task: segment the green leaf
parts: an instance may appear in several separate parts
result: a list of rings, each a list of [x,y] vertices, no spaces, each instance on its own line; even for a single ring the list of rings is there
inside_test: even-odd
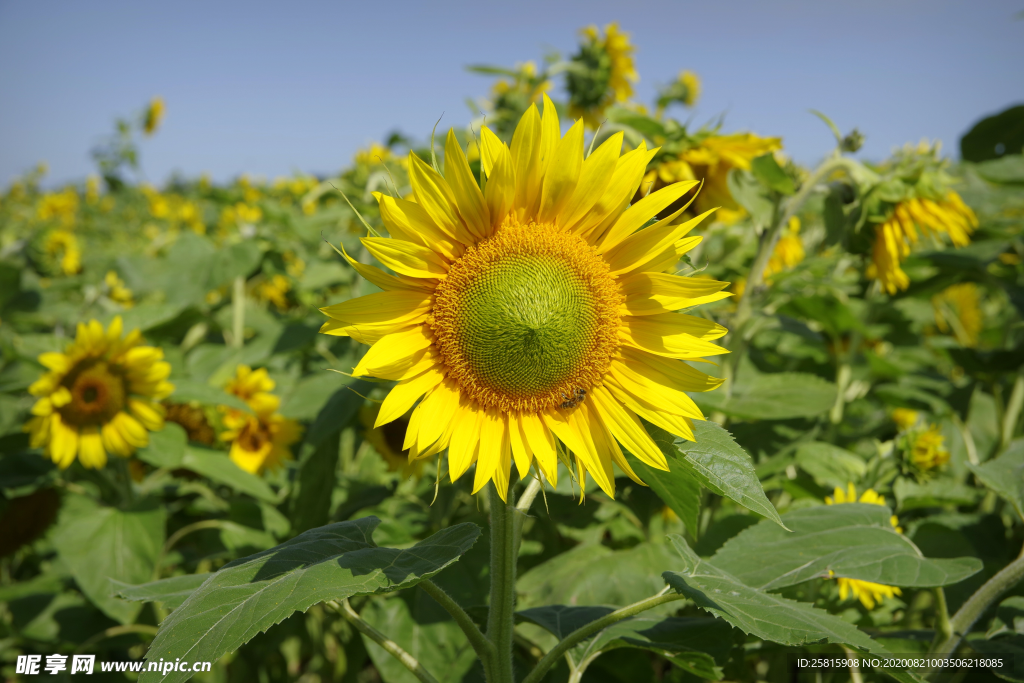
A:
[[[134,584],[152,579],[154,565],[164,544],[165,524],[165,511],[150,501],[144,501],[136,508],[126,511],[101,506],[89,497],[69,493],[65,498],[58,523],[51,533],[53,544],[83,593],[101,610],[113,619],[126,624],[134,620],[142,606],[126,603],[112,596],[111,580]]]
[[[169,609],[176,609],[213,574],[209,573],[200,573],[182,575],[138,585],[133,585],[114,580],[110,580],[116,595],[124,600],[140,602],[159,602]]]
[[[1017,683],[1024,683],[1024,636],[1020,635],[1009,636],[990,640],[979,638],[972,638],[967,640],[968,645],[981,655],[997,658],[1001,655],[1003,667],[993,669],[1001,679]]]
[[[732,417],[748,420],[776,420],[814,417],[830,410],[836,399],[836,388],[834,384],[814,375],[805,373],[784,372],[741,377],[729,397],[725,391],[698,393],[691,396],[704,411],[718,410]]]
[[[775,205],[768,190],[751,172],[734,168],[728,173],[727,184],[731,195],[735,201],[748,211],[755,222],[762,226],[770,226],[775,210]]]
[[[1020,517],[1024,520],[1024,439],[1017,439],[1011,443],[1005,451],[997,458],[979,465],[966,464],[980,481],[1006,500],[1014,507]]]
[[[449,619],[440,621],[424,620],[421,624],[410,612],[408,603],[400,597],[372,600],[362,611],[361,616],[372,626],[383,632],[398,644],[439,680],[448,681],[460,681],[478,659],[464,634],[456,623]],[[381,675],[382,680],[392,683],[418,683],[418,679],[394,657],[370,639],[364,636],[363,640],[371,659]]]
[[[175,389],[172,395],[173,399],[178,402],[196,401],[204,405],[215,406],[221,405],[247,412],[252,412],[247,404],[236,396],[227,393],[221,389],[197,381],[175,378],[173,382]]]
[[[796,464],[807,473],[820,485],[829,489],[837,487],[845,489],[849,482],[859,482],[866,471],[866,463],[860,456],[828,443],[820,442],[808,442],[800,445],[796,453]]]
[[[363,380],[356,380],[342,387],[335,392],[320,411],[315,421],[306,434],[305,442],[317,446],[325,439],[343,429],[355,416],[364,401],[363,396],[367,394],[373,386],[370,382]]]
[[[57,476],[57,471],[53,462],[37,453],[33,452],[4,455],[0,460],[0,489],[7,498],[20,497],[49,484]]]
[[[278,499],[276,494],[263,479],[241,469],[223,452],[196,446],[189,446],[180,462],[180,466],[240,492],[269,503],[276,503]]]
[[[946,505],[972,505],[977,502],[980,496],[979,490],[949,479],[937,479],[919,483],[907,478],[899,477],[893,485],[893,493],[896,498],[898,512],[903,512],[915,509],[934,507],[940,507]]]
[[[696,537],[699,526],[699,519],[701,488],[699,479],[689,467],[681,464],[675,468],[671,466],[673,461],[681,458],[673,445],[668,447],[666,458],[670,458],[670,471],[658,470],[647,465],[635,457],[630,456],[629,461],[635,472],[684,523],[687,531]]]
[[[811,605],[791,600],[753,588],[696,555],[680,536],[671,536],[672,543],[683,560],[683,570],[664,572],[665,581],[676,591],[689,597],[696,605],[747,633],[762,639],[790,646],[801,645],[823,641],[849,645],[860,650],[883,656],[890,655],[889,651],[851,624]],[[901,671],[888,671],[899,681],[912,682],[921,680],[909,673]]]
[[[980,176],[986,180],[997,184],[1016,185],[1024,184],[1024,154],[1019,153],[978,163],[975,169]],[[1024,142],[1024,135],[1021,140]]]
[[[407,549],[379,548],[372,542],[372,532],[381,522],[375,516],[333,524],[308,531],[277,547],[230,563],[213,575],[164,621],[147,654],[148,661],[183,659],[213,662],[297,611],[303,611],[320,602],[400,590],[432,576],[454,562],[475,543],[481,530],[474,524],[460,524],[445,529]],[[139,681],[185,681],[191,676],[191,672],[173,672],[165,678],[158,673],[144,673]]]
[[[1018,155],[1024,152],[1024,105],[1015,105],[1001,112],[978,121],[960,140],[961,157],[967,161],[980,162],[1006,155]]]
[[[754,469],[752,459],[733,439],[729,432],[712,421],[694,421],[695,443],[678,438],[652,425],[647,425],[652,437],[669,460],[670,469],[674,464],[688,468],[703,485],[714,493],[727,497],[742,506],[778,524],[782,524],[779,514],[766,496]]]
[[[179,316],[186,307],[185,303],[146,303],[135,306],[128,310],[107,316],[104,323],[108,324],[116,316],[122,317],[123,325],[125,330],[138,329],[145,332],[164,324],[172,321]]]
[[[259,265],[262,258],[262,252],[255,240],[245,240],[228,246],[219,248],[212,256],[207,289],[213,290],[231,282],[237,277],[250,275]]]
[[[772,153],[767,153],[753,159],[751,163],[751,172],[762,184],[783,195],[791,195],[795,193],[796,189],[793,179],[779,166]]]
[[[791,531],[763,522],[746,529],[725,543],[709,561],[716,567],[748,585],[765,591],[776,590],[812,579],[829,577],[831,571],[835,576],[903,587],[934,587],[954,584],[980,571],[982,564],[977,558],[929,559],[905,536],[897,532],[891,525],[891,511],[885,506],[862,503],[852,503],[801,509],[784,514],[781,519]]]
[[[340,432],[336,432],[331,436],[327,437],[317,446],[305,445],[299,471],[297,485],[291,494],[292,510],[292,527],[299,532],[327,523],[329,519],[332,498],[337,479],[340,439]]]
[[[186,432],[181,426],[175,423],[167,422],[162,430],[149,433],[149,444],[144,448],[138,450],[136,455],[141,460],[159,468],[180,468],[188,445]]]

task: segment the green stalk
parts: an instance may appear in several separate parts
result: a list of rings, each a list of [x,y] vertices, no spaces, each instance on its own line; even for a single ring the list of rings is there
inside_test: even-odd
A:
[[[444,608],[454,619],[466,635],[471,645],[484,665],[485,671],[489,669],[494,653],[494,646],[482,633],[462,607],[441,588],[428,579],[419,584],[421,588]]]
[[[404,666],[422,683],[438,683],[437,679],[420,664],[418,660],[385,635],[376,629],[360,617],[352,608],[346,598],[339,603],[335,601],[328,601],[326,604],[341,615],[362,633],[375,642],[383,649],[394,657]]]
[[[1000,450],[1005,450],[1012,440],[1021,411],[1024,406],[1024,374],[1018,373],[1013,386],[1010,397],[1003,415],[1003,420],[1001,428]]]
[[[244,344],[245,302],[245,280],[244,276],[237,276],[233,283],[232,312],[232,347],[241,348]]]
[[[490,599],[487,629],[487,636],[495,651],[488,683],[514,683],[512,652],[514,621],[516,567],[518,541],[514,495],[510,486],[508,493],[508,503],[502,500],[492,482],[488,487],[490,511],[490,572],[491,576]]]
[[[949,625],[950,635],[931,650],[933,655],[951,655],[956,651],[961,641],[987,609],[1006,592],[1018,584],[1024,577],[1024,548],[1018,558],[1005,567],[982,586],[967,600],[950,620]]]

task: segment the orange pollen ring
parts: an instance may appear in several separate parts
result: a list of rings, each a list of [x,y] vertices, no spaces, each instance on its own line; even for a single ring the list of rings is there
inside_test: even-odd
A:
[[[590,389],[600,384],[619,346],[618,333],[624,296],[601,255],[582,238],[547,224],[529,223],[523,226],[510,216],[494,235],[469,248],[452,266],[435,291],[434,303],[427,323],[435,336],[435,345],[449,378],[458,384],[463,394],[483,407],[509,412],[535,412],[555,406],[575,407]]]

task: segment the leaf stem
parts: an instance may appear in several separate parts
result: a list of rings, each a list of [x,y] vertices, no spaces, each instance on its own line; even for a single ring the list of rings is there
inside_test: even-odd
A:
[[[237,276],[233,283],[232,308],[232,345],[236,348],[242,348],[244,344],[245,300],[245,276]]]
[[[488,487],[490,510],[490,568],[491,580],[487,635],[495,650],[488,683],[514,683],[512,649],[514,622],[516,567],[518,540],[514,495],[510,486],[508,503],[502,500],[492,482]]]
[[[612,624],[663,604],[674,601],[685,599],[684,595],[677,593],[669,593],[657,595],[619,609],[604,616],[584,626],[569,634],[547,653],[525,679],[521,683],[539,683],[551,667],[571,648]]]
[[[199,521],[181,528],[169,537],[163,546],[154,564],[154,580],[159,579],[159,572],[161,564],[171,549],[185,536],[196,531],[214,528],[220,528],[224,526],[223,520],[214,520]]]
[[[461,606],[441,588],[428,579],[419,583],[421,588],[444,608],[448,612],[463,631],[477,654],[484,664],[485,669],[489,668],[489,662],[493,659],[495,652],[494,646],[484,635]]]
[[[328,601],[326,604],[339,613],[362,633],[375,642],[383,649],[397,659],[402,664],[419,680],[423,683],[438,683],[437,679],[427,671],[423,667],[415,658],[393,641],[362,619],[351,607],[348,600],[344,599],[340,604],[335,601]]]
[[[981,586],[961,607],[951,619],[949,625],[950,635],[932,649],[932,654],[941,655],[950,655],[954,653],[961,641],[987,609],[1007,591],[1017,585],[1024,577],[1024,548],[1021,555]]]
[[[953,633],[952,627],[949,616],[947,603],[943,587],[939,586],[934,589],[935,600],[936,620],[935,626],[936,632],[935,644],[942,642],[950,637]]]
[[[1018,419],[1024,406],[1024,373],[1018,373],[1013,386],[1003,417],[1003,422],[1001,429],[1000,450],[1005,450],[1012,441]]]

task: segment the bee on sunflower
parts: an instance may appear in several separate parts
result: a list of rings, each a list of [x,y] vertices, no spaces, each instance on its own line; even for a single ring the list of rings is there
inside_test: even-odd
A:
[[[447,450],[450,477],[455,481],[475,463],[474,493],[491,481],[505,500],[513,461],[521,477],[526,477],[535,461],[548,480],[557,482],[557,460],[571,451],[581,486],[589,473],[603,491],[614,496],[613,464],[639,482],[623,454],[622,447],[650,466],[667,471],[667,461],[644,427],[640,417],[682,438],[693,440],[692,421],[705,418],[686,392],[712,390],[723,382],[684,363],[727,352],[712,341],[727,334],[722,325],[677,311],[728,297],[725,282],[676,276],[665,272],[702,239],[688,235],[710,212],[676,224],[686,206],[646,228],[650,219],[698,185],[678,182],[629,206],[655,150],[641,147],[621,155],[622,133],[614,134],[584,160],[584,123],[578,120],[563,138],[553,104],[545,95],[543,115],[532,105],[522,118],[508,147],[485,126],[480,140],[483,180],[479,186],[452,131],[445,143],[443,176],[412,153],[408,159],[415,202],[376,193],[383,222],[392,237],[365,237],[361,242],[393,275],[343,255],[358,273],[385,291],[322,308],[330,319],[320,332],[372,345],[351,374],[398,381],[384,400],[374,426],[397,420],[412,409],[403,445],[413,461]]]
[[[243,400],[253,412],[249,413],[237,409],[222,407],[224,430],[220,435],[220,439],[230,443],[229,458],[242,469],[253,474],[259,474],[267,470],[276,470],[293,457],[289,448],[301,438],[303,428],[296,421],[286,418],[279,413],[280,398],[271,393],[276,385],[264,368],[254,370],[245,364],[236,367],[236,375],[226,384],[225,391]]]
[[[865,608],[871,610],[885,599],[902,595],[901,591],[898,587],[843,577],[837,577],[840,600],[845,601],[851,596],[860,601]],[[867,489],[858,496],[856,488],[853,483],[849,483],[846,491],[836,486],[832,497],[826,497],[825,501],[827,505],[853,503],[862,503],[886,506],[884,498],[871,488]],[[899,533],[903,532],[896,515],[891,515],[890,522],[894,529]]]
[[[101,468],[106,464],[109,452],[126,458],[148,443],[148,432],[163,429],[164,409],[158,402],[172,393],[173,385],[166,381],[171,369],[159,348],[143,345],[140,331],[136,329],[124,336],[122,319],[116,316],[105,331],[97,320],[78,324],[75,340],[62,352],[41,353],[39,361],[47,370],[29,389],[29,393],[39,398],[32,409],[33,418],[23,427],[30,435],[30,446],[45,449],[47,455],[63,470],[77,459],[87,468]]]

